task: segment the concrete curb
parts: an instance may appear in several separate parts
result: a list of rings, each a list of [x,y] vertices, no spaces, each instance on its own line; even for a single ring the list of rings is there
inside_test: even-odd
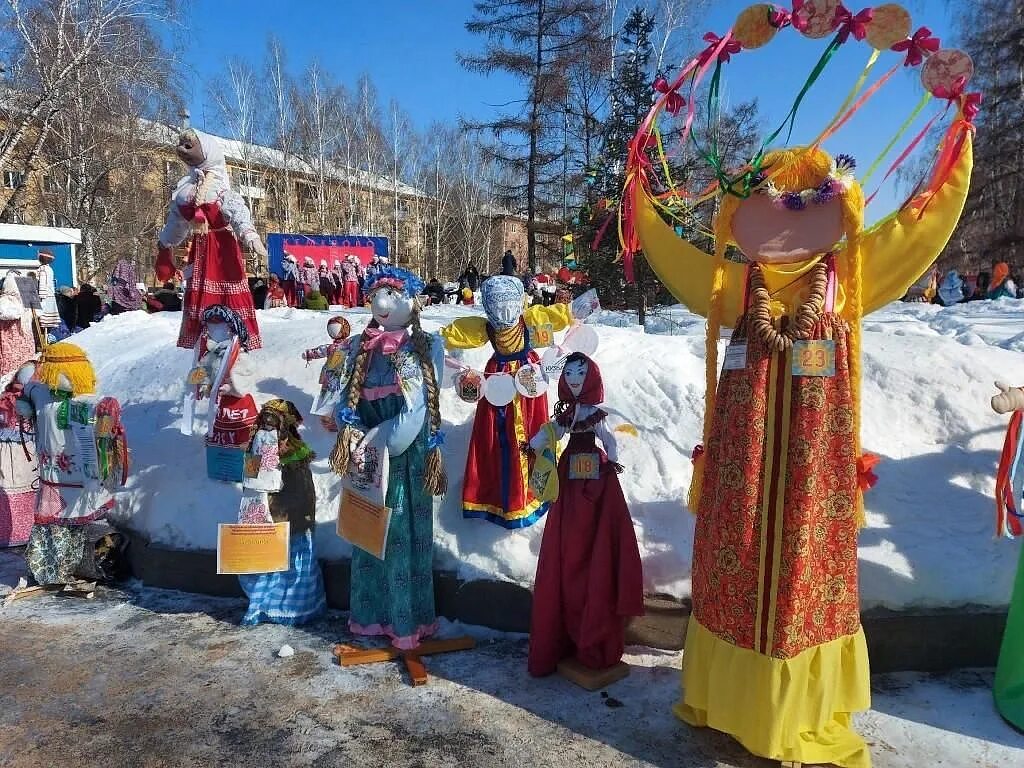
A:
[[[955,609],[892,611],[875,608],[862,613],[872,672],[920,671],[939,672],[968,667],[995,667],[1006,618],[1006,609],[983,606],[966,606]],[[434,579],[437,613],[449,619],[509,632],[528,632],[532,598],[530,590],[509,582],[489,580],[463,581],[452,571],[435,571]],[[176,550],[154,544],[131,532],[130,561],[134,575],[148,586],[227,597],[244,597],[236,577],[216,575],[216,553],[210,550]],[[647,615],[634,621],[627,632],[627,643],[669,650],[682,649],[689,612],[689,601],[661,595],[646,599]],[[349,606],[349,560],[339,561],[321,561],[329,606],[344,610]]]

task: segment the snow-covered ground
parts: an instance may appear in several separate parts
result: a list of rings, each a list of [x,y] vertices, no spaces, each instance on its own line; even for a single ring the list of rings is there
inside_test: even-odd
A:
[[[677,768],[774,768],[779,764],[755,758],[725,734],[686,727],[673,717],[670,707],[679,698],[679,654],[639,648],[626,649],[631,675],[602,692],[587,693],[557,676],[537,680],[526,675],[526,637],[446,624],[444,633],[476,636],[476,650],[427,658],[431,679],[427,687],[411,688],[397,662],[339,669],[329,653],[334,642],[353,642],[338,611],[306,627],[238,626],[245,602],[131,586],[100,590],[92,601],[48,595],[19,600],[0,609],[4,726],[0,733],[0,764],[8,768],[40,768],[57,764],[181,768],[256,766],[369,766],[467,768],[525,765],[566,768]],[[1000,720],[991,700],[991,670],[965,670],[943,675],[903,673],[872,678],[872,710],[856,716],[855,726],[869,744],[875,768],[1016,768],[1024,763],[1024,736]],[[19,555],[0,551],[0,598],[25,568]],[[276,655],[285,643],[295,650],[289,658]]]
[[[869,317],[864,324],[864,448],[883,457],[878,485],[868,496],[869,524],[860,537],[863,607],[947,607],[967,604],[1004,605],[1008,601],[1018,544],[994,539],[993,477],[1006,421],[988,409],[995,378],[1024,384],[1024,302],[978,302],[951,309],[909,304],[893,305]],[[656,313],[645,332],[624,313],[604,312],[589,321],[597,329],[601,344],[595,356],[603,370],[608,404],[625,415],[639,430],[639,438],[621,438],[622,479],[641,547],[648,591],[688,595],[693,522],[683,503],[691,472],[690,453],[699,438],[703,396],[703,320],[676,306]],[[135,469],[119,513],[121,521],[164,545],[185,548],[214,548],[217,523],[234,521],[237,509],[237,489],[207,479],[202,439],[178,433],[184,379],[191,353],[174,347],[180,315],[132,313],[111,318],[75,337],[96,363],[102,392],[122,400]],[[465,578],[496,578],[531,584],[544,524],[512,533],[486,522],[463,520],[460,510],[462,475],[474,410],[448,389],[442,394],[450,488],[437,510],[435,534],[437,566],[456,569]],[[327,313],[275,309],[258,315],[266,348],[251,355],[258,403],[273,396],[290,399],[305,413],[317,389],[319,364],[307,365],[298,357],[302,350],[325,342]],[[317,541],[321,558],[343,557],[350,548],[334,534],[339,484],[325,462],[334,440],[311,418],[305,435],[320,457],[313,467],[319,497]],[[475,309],[445,306],[426,309],[423,320],[428,332]],[[465,352],[464,363],[482,369],[490,350]],[[366,311],[348,311],[355,333],[370,319]]]

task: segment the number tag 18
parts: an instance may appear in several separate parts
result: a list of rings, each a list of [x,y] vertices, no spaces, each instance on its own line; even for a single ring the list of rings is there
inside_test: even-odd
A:
[[[574,454],[570,457],[569,475],[569,480],[588,480],[600,478],[600,458],[598,453],[580,453]]]
[[[836,371],[836,357],[835,342],[831,340],[798,340],[793,343],[792,356],[792,375],[796,376],[833,377]]]

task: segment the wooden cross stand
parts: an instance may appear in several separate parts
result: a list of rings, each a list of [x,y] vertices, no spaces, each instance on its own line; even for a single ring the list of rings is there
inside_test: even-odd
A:
[[[333,655],[337,658],[339,665],[344,667],[402,659],[409,674],[413,687],[428,683],[428,674],[421,657],[431,655],[471,649],[475,647],[475,640],[469,636],[449,639],[429,640],[421,643],[414,649],[406,651],[392,647],[378,648],[361,648],[341,643],[334,645]]]

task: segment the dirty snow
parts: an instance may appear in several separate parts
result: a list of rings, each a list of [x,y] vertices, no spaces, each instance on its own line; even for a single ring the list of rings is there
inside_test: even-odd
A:
[[[474,650],[428,658],[431,680],[425,688],[411,688],[397,662],[341,669],[332,661],[332,644],[352,641],[339,611],[302,629],[279,626],[240,627],[245,602],[130,586],[124,590],[99,589],[95,600],[45,595],[16,601],[0,609],[3,727],[0,731],[0,764],[10,768],[41,768],[59,764],[120,768],[166,768],[300,766],[484,768],[529,765],[569,768],[638,767],[767,768],[778,764],[754,758],[722,733],[687,728],[669,710],[679,694],[679,654],[630,648],[631,675],[604,692],[587,693],[556,676],[538,680],[526,675],[526,637],[447,624],[445,635],[474,634],[479,645]],[[1001,721],[991,703],[992,672],[967,670],[945,675],[893,674],[873,678],[873,710],[857,717],[857,727],[870,745],[875,768],[963,767],[1010,768],[1024,764],[1024,737]],[[17,552],[0,552],[0,595],[13,585],[24,566]],[[278,651],[284,644],[294,648],[294,655],[281,659]]]
[[[947,607],[968,604],[1007,604],[1018,545],[994,539],[992,491],[1005,420],[988,409],[994,379],[1024,384],[1024,302],[977,302],[950,309],[907,303],[890,306],[865,320],[863,446],[883,457],[879,484],[868,496],[869,524],[860,541],[863,607]],[[596,356],[605,377],[607,402],[639,428],[640,439],[622,438],[623,483],[641,545],[647,591],[688,595],[693,522],[683,503],[691,472],[689,456],[699,438],[703,395],[703,320],[678,307],[658,310],[645,333],[627,313],[604,312],[591,320],[601,339]],[[202,439],[178,434],[184,379],[191,353],[174,347],[180,315],[131,313],[111,318],[76,337],[96,362],[103,392],[121,399],[136,466],[118,519],[167,547],[214,548],[217,523],[233,521],[238,504],[235,488],[206,479]],[[462,477],[474,410],[446,389],[442,396],[450,492],[437,508],[436,559],[438,567],[457,569],[464,578],[499,578],[527,585],[532,582],[543,525],[511,533],[486,522],[462,520],[460,509]],[[293,400],[305,413],[317,388],[318,364],[306,366],[298,356],[302,350],[325,342],[328,313],[273,309],[258,314],[266,348],[251,355],[257,402],[276,396]],[[321,558],[343,558],[350,548],[333,533],[339,485],[326,463],[333,439],[311,418],[305,434],[320,457],[313,466],[319,501],[317,541]],[[476,309],[442,305],[425,310],[423,321],[428,332]],[[481,349],[463,354],[465,363],[483,368],[489,350]],[[356,333],[370,318],[365,310],[346,312]]]

